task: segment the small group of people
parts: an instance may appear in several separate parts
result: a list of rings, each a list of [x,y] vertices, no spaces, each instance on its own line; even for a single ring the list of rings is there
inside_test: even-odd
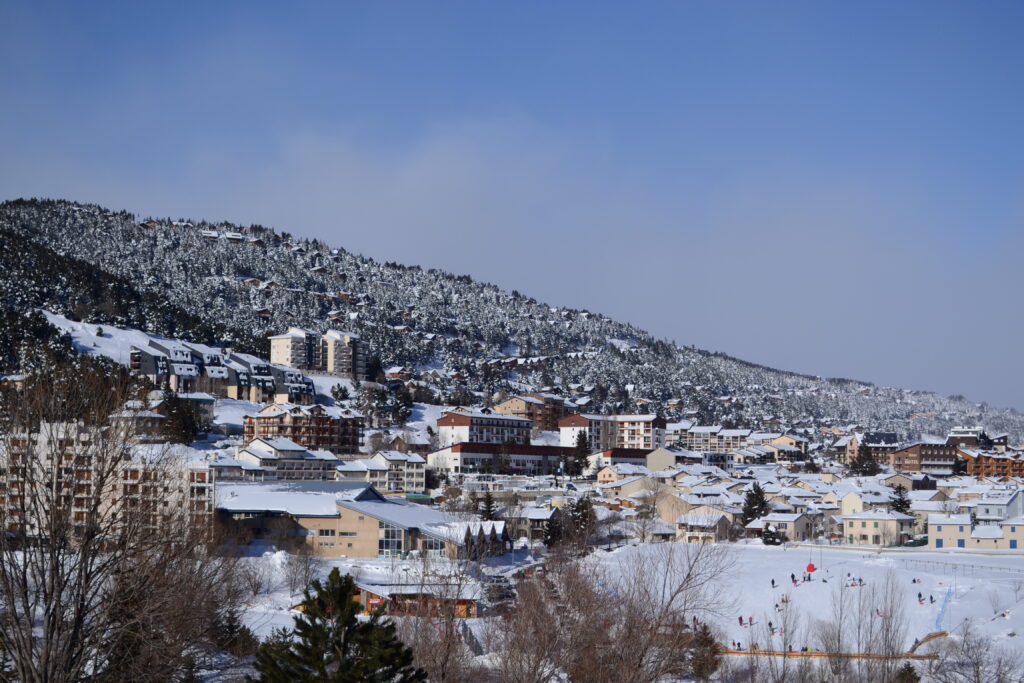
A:
[[[919,604],[925,604],[925,601],[922,592],[918,591],[917,597]],[[930,604],[934,604],[935,600],[933,595],[929,595]]]
[[[745,623],[743,617],[739,615],[738,622],[741,627],[748,627],[754,625],[754,620],[752,616],[749,617],[749,622]]]
[[[863,587],[864,583],[863,579],[859,577],[852,577],[852,574],[848,572],[847,575],[847,584],[851,587]]]

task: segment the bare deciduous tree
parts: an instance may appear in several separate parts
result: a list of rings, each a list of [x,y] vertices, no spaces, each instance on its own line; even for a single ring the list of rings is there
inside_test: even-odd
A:
[[[294,594],[305,590],[313,580],[322,573],[325,565],[324,560],[316,548],[301,540],[288,554],[284,564],[285,576],[289,591]]]
[[[841,582],[833,589],[831,614],[828,619],[817,621],[815,631],[817,647],[830,655],[828,662],[832,681],[890,680],[901,663],[896,656],[908,651],[908,623],[905,611],[903,590],[896,575],[890,570],[879,581],[853,587]],[[851,653],[869,653],[887,656],[875,659],[850,659],[841,655]]]
[[[556,564],[549,563],[547,573],[520,583],[518,603],[501,621],[489,641],[502,677],[518,681],[543,681],[555,679],[646,682],[687,675],[691,665],[689,653],[696,626],[710,616],[724,613],[731,606],[722,598],[719,581],[726,577],[732,561],[728,546],[709,544],[663,544],[628,549],[614,566],[604,567],[593,557],[579,561],[568,557]]]
[[[969,619],[947,638],[939,641],[930,651],[938,654],[938,659],[928,661],[925,679],[937,683],[1019,683],[1024,680],[1024,658],[1019,651],[997,646],[990,638],[978,632]]]
[[[250,561],[240,562],[238,566],[238,572],[239,578],[248,593],[253,597],[258,596],[266,590],[270,581],[270,576],[269,569],[262,559],[258,558]]]
[[[431,681],[458,681],[479,679],[481,672],[473,663],[474,654],[468,641],[472,636],[467,630],[465,619],[471,602],[480,598],[480,586],[473,576],[472,567],[466,562],[424,557],[413,573],[415,586],[408,588],[414,592],[401,606],[397,626],[400,639],[413,650],[416,666],[425,669]]]
[[[0,519],[5,533],[0,538],[0,652],[10,663],[14,678],[21,681],[166,680],[182,675],[207,641],[217,614],[237,601],[231,560],[212,553],[208,521],[195,502],[189,475],[173,449],[137,446],[130,422],[112,419],[139,390],[128,378],[85,358],[58,366],[47,377],[31,377],[21,391],[0,394]]]

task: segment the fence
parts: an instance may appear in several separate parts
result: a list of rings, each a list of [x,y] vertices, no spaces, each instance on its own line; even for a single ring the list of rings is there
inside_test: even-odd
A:
[[[943,574],[953,576],[976,576],[988,572],[1002,573],[1011,578],[1017,578],[1024,579],[1024,568],[1016,568],[977,564],[947,562],[936,560],[910,559],[901,559],[904,569]]]

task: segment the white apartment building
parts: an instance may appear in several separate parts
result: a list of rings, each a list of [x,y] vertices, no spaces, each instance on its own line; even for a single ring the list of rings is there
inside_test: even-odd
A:
[[[442,448],[458,443],[529,444],[533,423],[530,419],[517,416],[505,415],[486,408],[478,410],[458,408],[443,414],[437,421],[438,446]]]
[[[652,450],[665,446],[666,440],[666,421],[659,416],[652,414],[631,414],[609,415],[581,414],[568,416],[559,420],[560,446],[570,448],[575,446],[580,433],[585,433],[589,452],[593,452],[615,448],[641,449]]]

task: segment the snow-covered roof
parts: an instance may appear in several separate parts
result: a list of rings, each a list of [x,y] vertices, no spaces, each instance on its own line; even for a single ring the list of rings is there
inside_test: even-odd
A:
[[[969,514],[929,514],[927,520],[927,525],[941,525],[945,524],[952,525],[971,525],[971,518]]]
[[[231,512],[278,512],[298,516],[337,516],[337,504],[356,501],[384,500],[370,484],[358,482],[330,481],[326,482],[294,482],[220,483],[216,489],[216,504],[218,508]]]
[[[285,437],[268,438],[260,437],[253,440],[248,446],[249,449],[256,448],[260,450],[270,450],[282,452],[291,452],[306,451],[305,447]]]
[[[998,539],[1003,538],[1003,529],[998,525],[979,525],[974,527],[971,534],[971,538],[982,539]]]
[[[841,516],[840,518],[846,520],[876,520],[914,521],[915,516],[888,510],[873,509]]]
[[[723,428],[719,425],[704,425],[700,426],[693,426],[688,430],[692,434],[708,434],[717,433]]]
[[[720,513],[716,514],[708,513],[686,513],[679,516],[676,520],[676,525],[685,525],[691,527],[699,527],[706,528],[716,526],[725,515]]]

